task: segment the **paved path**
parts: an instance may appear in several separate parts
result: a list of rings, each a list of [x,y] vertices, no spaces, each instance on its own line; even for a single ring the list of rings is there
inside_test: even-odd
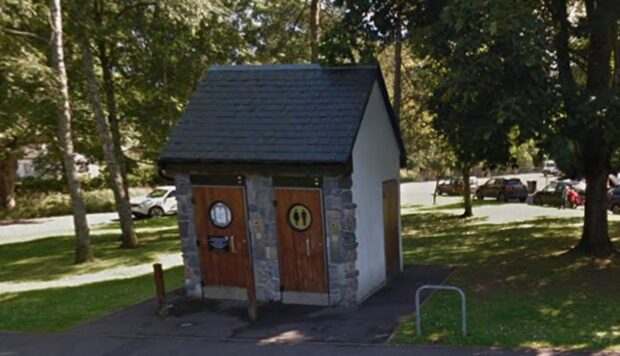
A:
[[[252,340],[263,343],[274,342],[293,342],[314,341],[344,343],[385,343],[403,318],[409,318],[413,309],[413,296],[417,288],[424,284],[441,284],[453,269],[439,266],[419,266],[407,265],[402,273],[397,276],[387,285],[356,308],[290,305],[279,303],[265,303],[258,307],[257,320],[250,322],[247,317],[247,306],[245,302],[211,300],[205,301],[192,300],[186,297],[182,290],[173,291],[167,295],[167,303],[171,305],[169,317],[161,319],[154,316],[155,305],[152,299],[72,329],[71,334],[90,335],[129,335],[140,336],[165,335]],[[429,294],[423,293],[422,297],[426,298]]]
[[[0,225],[0,245],[13,243],[30,241],[47,237],[55,236],[72,235],[74,232],[73,217],[72,215],[24,220],[16,224]],[[90,228],[108,223],[118,218],[117,213],[98,213],[94,214],[89,214],[87,218]]]
[[[134,338],[120,335],[110,336],[83,336],[60,334],[32,334],[0,333],[0,355],[42,355],[42,349],[45,355],[60,355],[64,356],[81,355],[97,356],[102,355],[230,355],[242,356],[303,355],[321,356],[332,355],[355,356],[378,355],[394,356],[407,355],[449,356],[468,355],[554,355],[552,351],[536,350],[467,349],[438,346],[393,346],[360,344],[310,343],[283,344],[279,343],[262,344],[254,341],[234,341],[201,337],[185,337],[155,336]]]

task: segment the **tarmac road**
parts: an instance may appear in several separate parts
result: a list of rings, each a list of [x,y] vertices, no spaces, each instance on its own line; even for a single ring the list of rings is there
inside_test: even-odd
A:
[[[72,235],[74,233],[73,216],[71,215],[63,216],[24,220],[14,224],[0,225],[0,245],[20,242],[24,242],[54,236]],[[118,218],[117,213],[98,213],[94,214],[88,214],[88,223],[91,228],[100,225],[108,223]]]
[[[583,217],[584,213],[583,207],[576,209],[560,209],[552,207],[545,207],[529,205],[517,202],[511,202],[503,204],[481,206],[479,207],[474,207],[474,215],[483,219],[479,223],[486,223],[499,224],[529,220],[544,217]],[[401,184],[401,205],[404,207],[408,206],[421,207],[429,207],[433,206],[433,199],[432,194],[435,188],[435,182],[413,182]],[[504,177],[519,177],[524,183],[531,180],[536,181],[538,190],[543,188],[555,178],[551,177],[546,178],[541,173],[529,173],[531,174],[511,175],[507,175]],[[462,201],[461,196],[437,196],[436,206],[447,205],[457,203]],[[616,215],[609,213],[608,218],[611,222],[620,220],[620,215]],[[462,214],[462,209],[453,209],[444,211],[456,214]],[[484,184],[488,178],[478,178],[479,185]]]

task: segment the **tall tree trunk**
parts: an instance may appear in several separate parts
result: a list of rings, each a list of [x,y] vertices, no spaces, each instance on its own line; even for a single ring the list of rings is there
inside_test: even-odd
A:
[[[607,185],[608,175],[606,171],[602,171],[597,174],[590,174],[586,176],[586,195],[585,216],[582,237],[573,250],[587,254],[599,256],[607,256],[613,253],[614,249],[609,237],[607,211]]]
[[[614,248],[609,237],[607,215],[607,186],[608,174],[611,157],[611,146],[605,139],[600,129],[590,128],[586,135],[583,150],[584,173],[586,180],[586,200],[584,225],[581,239],[574,250],[600,256],[607,256],[614,252]],[[616,40],[615,33],[617,19],[610,16],[616,0],[586,0],[586,7],[589,25],[588,69],[587,85],[587,92],[594,97],[605,94],[610,90],[611,78],[611,64],[613,49]]]
[[[90,94],[90,101],[97,124],[99,135],[103,148],[105,159],[112,183],[111,187],[113,191],[117,210],[119,215],[122,233],[122,248],[133,248],[137,246],[139,242],[134,229],[132,216],[128,196],[123,188],[124,184],[123,178],[116,157],[109,126],[103,110],[89,41],[84,35],[82,39],[84,66]]]
[[[433,205],[436,205],[436,199],[439,192],[439,184],[441,177],[442,176],[438,175],[435,182],[435,188],[433,194]]]
[[[64,59],[61,4],[60,0],[49,0],[52,31],[51,45],[52,49],[52,61],[56,76],[58,89],[58,137],[63,157],[63,163],[71,199],[76,240],[75,255],[76,263],[86,262],[93,259],[93,252],[90,243],[89,229],[86,216],[86,210],[81,191],[80,183],[75,164],[73,143],[71,131],[71,113],[68,83]]]
[[[107,53],[107,49],[103,40],[99,40],[98,45],[99,59],[101,64],[103,77],[103,85],[106,98],[106,106],[108,114],[108,120],[112,141],[115,156],[119,166],[120,172],[123,178],[123,188],[126,196],[129,196],[129,191],[127,174],[128,170],[126,163],[125,157],[122,150],[122,144],[119,121],[117,114],[117,110],[115,90],[111,66]]]
[[[474,216],[473,215],[472,200],[470,180],[471,172],[471,166],[467,165],[463,165],[462,170],[463,186],[464,212],[461,216],[465,218]]]
[[[11,210],[16,207],[15,192],[16,175],[17,165],[17,159],[15,155],[9,153],[0,160],[0,210]]]
[[[620,86],[620,26],[617,22],[614,31],[614,51],[613,49],[614,57],[614,68],[613,85],[616,87]]]
[[[128,197],[129,195],[127,174],[128,170],[125,157],[122,150],[122,141],[120,131],[120,127],[117,112],[115,89],[112,69],[113,55],[108,50],[106,43],[106,38],[99,33],[96,40],[98,56],[101,65],[103,77],[103,85],[105,96],[105,101],[108,115],[108,119],[115,155],[120,168],[124,183],[123,189]],[[94,12],[94,20],[97,27],[104,28],[103,13],[104,1],[95,0],[93,4]]]
[[[311,63],[318,63],[319,59],[319,53],[318,49],[319,41],[319,29],[320,7],[320,0],[311,0],[310,17],[311,47]]]
[[[401,70],[402,68],[402,42],[400,30],[401,25],[400,22],[400,17],[399,22],[397,28],[395,43],[394,56],[394,71],[393,94],[393,109],[397,119],[401,118],[400,117],[401,98],[402,96],[401,92],[402,78]]]

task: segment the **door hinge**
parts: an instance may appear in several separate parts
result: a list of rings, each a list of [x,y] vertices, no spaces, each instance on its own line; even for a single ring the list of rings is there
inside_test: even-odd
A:
[[[194,205],[195,205],[196,201],[194,197],[192,197],[191,200],[191,204]]]
[[[198,239],[196,239],[196,246],[199,247],[200,247],[200,240]]]
[[[281,284],[279,290],[280,288],[280,292],[283,292],[284,290],[284,286],[282,285]]]
[[[273,205],[276,206],[277,206],[277,200],[273,200]]]

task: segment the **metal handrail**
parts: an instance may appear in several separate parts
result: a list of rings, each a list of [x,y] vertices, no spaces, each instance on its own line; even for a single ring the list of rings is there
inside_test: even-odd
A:
[[[417,335],[421,335],[421,322],[420,299],[420,295],[421,291],[427,289],[442,290],[446,290],[458,292],[461,297],[462,305],[462,335],[467,336],[466,306],[466,300],[465,293],[459,287],[446,285],[422,285],[416,290],[415,297],[416,323],[416,329]]]

